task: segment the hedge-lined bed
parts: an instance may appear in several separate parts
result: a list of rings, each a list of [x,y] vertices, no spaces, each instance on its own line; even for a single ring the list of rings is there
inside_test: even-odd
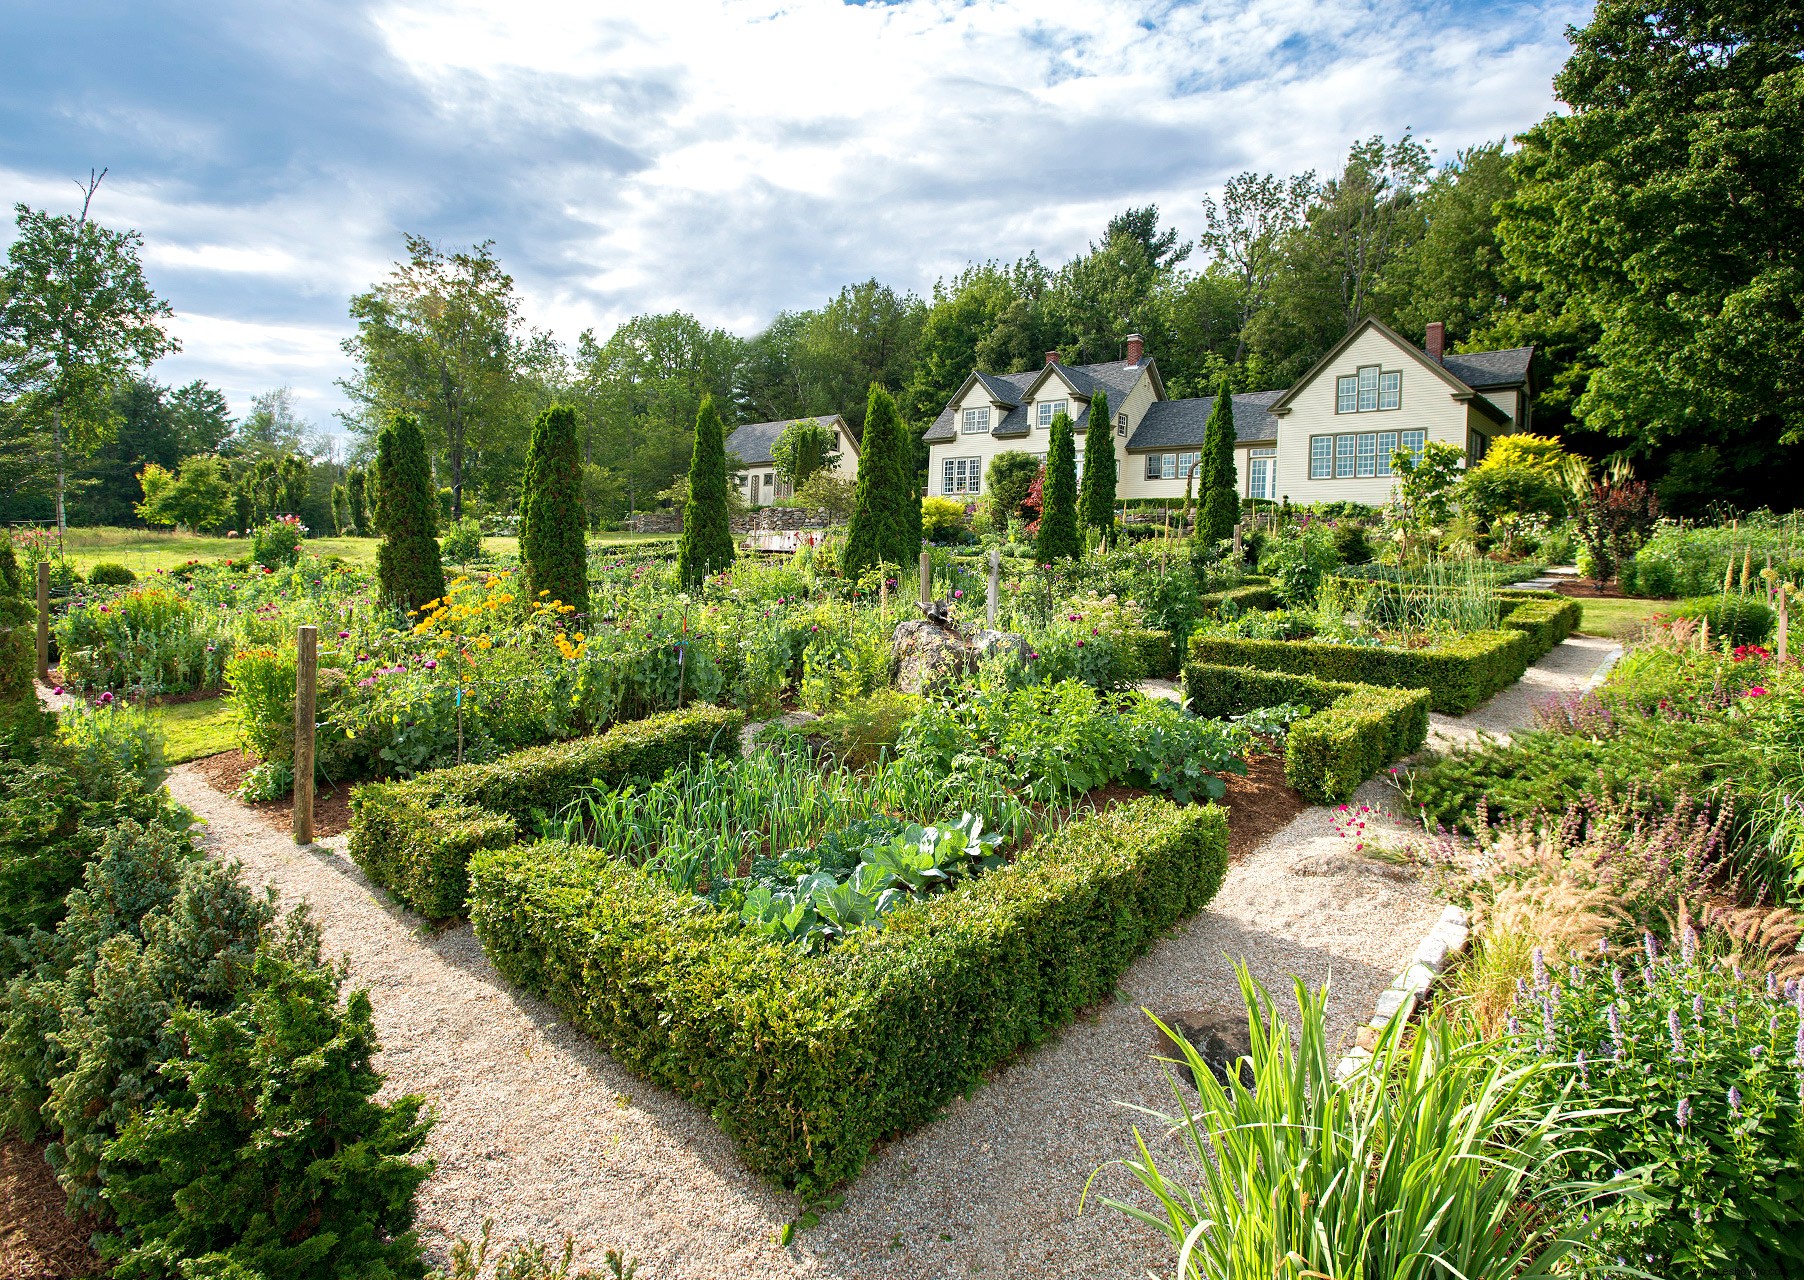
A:
[[[708,1108],[752,1168],[809,1197],[824,1193],[859,1172],[875,1142],[925,1122],[993,1067],[1110,992],[1121,972],[1166,928],[1202,908],[1218,890],[1227,866],[1227,815],[1216,805],[1182,808],[1147,797],[1071,823],[1024,851],[1012,864],[891,914],[882,929],[861,930],[824,954],[811,955],[743,931],[733,918],[621,865],[599,849],[552,843],[477,849],[470,861],[470,915],[487,953],[508,978],[548,1000],[630,1067]]]
[[[1431,694],[1428,689],[1403,689],[1322,680],[1306,675],[1267,672],[1244,667],[1193,663],[1184,668],[1185,702],[1194,713],[1208,717],[1237,715],[1258,708],[1296,702],[1310,707],[1314,713],[1290,725],[1286,745],[1286,779],[1297,791],[1318,804],[1342,803],[1364,782],[1393,762],[1417,751],[1426,741]]]
[[[529,834],[537,817],[557,812],[577,789],[595,781],[615,786],[631,778],[653,779],[704,753],[737,756],[744,713],[710,706],[696,706],[618,725],[598,736],[515,752],[497,761],[438,770],[407,781],[366,784],[353,789],[349,853],[365,873],[427,918],[440,919],[463,914],[468,892],[467,863],[476,849],[504,847]]]
[[[1248,579],[1240,587],[1202,594],[1198,598],[1199,616],[1210,617],[1219,614],[1224,604],[1232,603],[1239,611],[1276,609],[1281,602],[1276,591],[1267,580],[1256,580]]]
[[[1414,649],[1329,643],[1309,640],[1286,641],[1196,635],[1190,640],[1190,662],[1311,676],[1321,680],[1430,691],[1432,710],[1450,714],[1464,714],[1519,678],[1530,663],[1531,642],[1527,633],[1517,630],[1475,631],[1436,646]]]
[[[1582,604],[1577,600],[1542,592],[1500,591],[1498,597],[1506,606],[1513,605],[1504,615],[1500,624],[1504,629],[1520,631],[1529,637],[1531,662],[1539,659],[1575,632],[1582,618]]]

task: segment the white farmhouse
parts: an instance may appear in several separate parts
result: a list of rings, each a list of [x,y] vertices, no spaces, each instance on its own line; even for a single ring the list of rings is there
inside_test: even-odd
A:
[[[791,496],[790,485],[781,479],[774,468],[773,448],[784,429],[796,422],[813,421],[835,433],[832,449],[839,457],[829,473],[847,480],[856,478],[859,453],[858,439],[842,415],[832,414],[805,418],[743,425],[731,432],[724,443],[731,482],[736,483],[749,506],[758,507]]]
[[[1457,354],[1444,352],[1444,326],[1431,323],[1420,348],[1374,318],[1359,323],[1290,389],[1233,396],[1238,490],[1242,496],[1303,504],[1348,500],[1379,506],[1392,496],[1391,455],[1398,448],[1420,451],[1430,440],[1458,446],[1474,464],[1496,436],[1529,428],[1532,347]],[[1120,499],[1182,498],[1186,474],[1197,465],[1214,397],[1169,400],[1155,362],[1134,334],[1121,361],[1072,367],[1050,352],[1042,369],[1003,375],[972,373],[922,438],[931,446],[927,493],[957,497],[979,495],[990,459],[1005,451],[1021,451],[1045,459],[1053,417],[1062,410],[1073,418],[1080,472],[1090,404],[1098,389],[1107,392]]]

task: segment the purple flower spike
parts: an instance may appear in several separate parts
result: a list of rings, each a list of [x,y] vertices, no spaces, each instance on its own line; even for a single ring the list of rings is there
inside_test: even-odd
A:
[[[1703,998],[1701,994],[1694,997],[1692,1009],[1694,1019],[1701,1024],[1704,1014],[1705,1007]]]
[[[1678,1125],[1683,1130],[1690,1121],[1692,1110],[1689,1097],[1679,1099],[1675,1113]]]
[[[1647,964],[1651,967],[1657,958],[1658,950],[1657,943],[1651,932],[1644,932],[1644,950],[1647,960]]]
[[[1677,1009],[1669,1010],[1668,1025],[1674,1055],[1680,1055],[1683,1051],[1683,1042],[1680,1016]]]
[[[1681,950],[1683,962],[1688,966],[1694,962],[1698,941],[1698,937],[1695,930],[1688,924],[1683,930],[1681,936]]]
[[[1731,1117],[1739,1117],[1742,1103],[1742,1096],[1738,1088],[1732,1085],[1728,1088],[1727,1099]]]
[[[1534,985],[1539,990],[1545,990],[1548,984],[1547,971],[1543,949],[1537,945],[1532,950],[1531,955]]]

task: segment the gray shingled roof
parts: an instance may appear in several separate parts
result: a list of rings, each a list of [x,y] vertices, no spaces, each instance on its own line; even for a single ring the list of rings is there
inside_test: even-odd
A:
[[[828,414],[804,418],[744,425],[734,430],[725,440],[725,450],[728,455],[737,457],[746,468],[773,465],[772,450],[783,429],[797,421],[813,421],[829,427],[838,415]]]
[[[1113,413],[1126,398],[1146,367],[1145,362],[1133,364],[1123,361],[1074,366],[1061,363],[1054,366],[1078,392],[1090,397],[1100,387],[1109,395]],[[992,427],[991,434],[997,438],[1021,437],[1031,433],[1030,411],[1020,405],[1027,389],[1045,370],[1041,368],[1000,375],[976,374],[995,400],[1010,407],[1009,411]],[[948,405],[922,436],[927,443],[949,442],[959,437],[952,406]],[[1081,434],[1088,422],[1088,407],[1086,403],[1073,418],[1074,432]]]
[[[1214,407],[1215,396],[1160,401],[1150,405],[1127,445],[1129,451],[1199,447],[1203,442],[1207,421]],[[1232,400],[1237,443],[1276,441],[1279,421],[1268,410],[1284,392],[1278,391],[1234,394]]]
[[[1527,381],[1533,347],[1520,347],[1511,349],[1464,353],[1446,353],[1442,362],[1447,371],[1475,390],[1518,385]]]

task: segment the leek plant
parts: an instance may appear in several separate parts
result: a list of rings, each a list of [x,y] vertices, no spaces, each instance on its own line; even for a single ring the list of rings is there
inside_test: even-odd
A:
[[[1121,1162],[1158,1201],[1157,1212],[1109,1199],[1103,1202],[1163,1232],[1177,1255],[1179,1280],[1471,1280],[1504,1276],[1517,1280],[1571,1273],[1586,1240],[1578,1210],[1606,1188],[1544,1177],[1543,1171],[1562,1167],[1594,1113],[1537,1106],[1533,1076],[1557,1068],[1549,1059],[1516,1066],[1483,1042],[1471,1021],[1435,1013],[1405,1034],[1403,1019],[1394,1019],[1366,1067],[1341,1084],[1325,1029],[1324,993],[1295,982],[1301,1028],[1295,1040],[1280,1011],[1243,965],[1237,970],[1250,1021],[1252,1086],[1233,1073],[1224,1087],[1188,1043],[1184,1056],[1201,1092],[1194,1110],[1174,1078],[1178,1116],[1147,1112],[1179,1138],[1196,1170],[1194,1184],[1165,1173],[1136,1126],[1137,1158]]]

